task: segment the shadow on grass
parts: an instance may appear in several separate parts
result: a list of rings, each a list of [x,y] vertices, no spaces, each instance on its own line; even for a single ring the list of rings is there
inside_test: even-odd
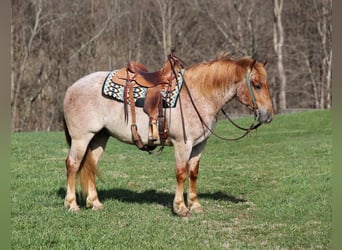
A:
[[[118,200],[122,202],[131,203],[137,203],[141,204],[146,203],[152,203],[159,204],[163,206],[171,208],[174,196],[174,193],[164,192],[160,192],[153,189],[140,192],[133,191],[128,189],[112,189],[108,190],[98,190],[98,194],[100,201],[104,202],[106,200]],[[212,193],[198,193],[199,199],[205,198],[204,199],[218,200],[225,201],[233,203],[243,203],[248,200],[238,198],[220,191]],[[57,191],[57,195],[62,198],[64,198],[66,193],[66,188],[61,188]],[[77,194],[77,199],[79,204],[83,204],[82,198]],[[185,201],[186,199],[186,193],[185,195]]]

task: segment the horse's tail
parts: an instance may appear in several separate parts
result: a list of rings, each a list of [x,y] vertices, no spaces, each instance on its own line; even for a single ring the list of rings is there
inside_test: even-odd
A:
[[[86,198],[87,193],[88,195],[89,184],[94,186],[95,188],[95,175],[99,177],[100,177],[100,174],[97,168],[96,162],[95,161],[92,156],[92,153],[90,149],[87,149],[87,151],[77,174],[77,178],[79,182],[81,189],[83,197],[84,198]]]
[[[70,148],[71,144],[71,137],[68,130],[65,119],[63,116],[63,127],[65,135],[66,140]]]

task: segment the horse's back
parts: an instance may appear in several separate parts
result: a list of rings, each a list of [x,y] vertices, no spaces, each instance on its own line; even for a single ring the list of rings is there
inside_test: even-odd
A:
[[[101,87],[105,79],[109,72],[110,71],[97,71],[99,72],[94,72],[82,77],[76,81],[70,86],[69,87],[66,93],[66,95],[70,92],[89,92],[89,90],[96,88]]]

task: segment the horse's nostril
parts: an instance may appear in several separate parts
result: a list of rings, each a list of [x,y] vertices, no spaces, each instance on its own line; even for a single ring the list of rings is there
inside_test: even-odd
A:
[[[262,123],[269,123],[273,120],[273,116],[272,112],[260,110],[258,110],[258,113],[257,120]]]
[[[268,116],[266,122],[269,123],[273,120],[273,114],[269,112],[267,116]]]

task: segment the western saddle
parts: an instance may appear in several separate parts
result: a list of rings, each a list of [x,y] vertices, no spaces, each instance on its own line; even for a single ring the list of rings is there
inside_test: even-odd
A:
[[[167,124],[165,121],[165,111],[162,100],[161,91],[166,91],[166,93],[174,89],[177,82],[177,75],[181,68],[183,68],[183,63],[179,58],[174,55],[174,50],[172,50],[160,71],[149,72],[145,66],[138,62],[132,61],[128,63],[126,68],[119,70],[113,78],[113,81],[124,86],[124,106],[125,120],[128,121],[128,104],[130,108],[132,118],[131,131],[133,140],[138,148],[142,150],[151,151],[155,148],[154,142],[158,140],[158,135],[162,145],[168,137],[168,129]],[[133,88],[137,86],[141,86],[147,89],[143,106],[143,110],[149,117],[148,145],[144,145],[138,132],[136,120],[135,104],[133,94]]]

